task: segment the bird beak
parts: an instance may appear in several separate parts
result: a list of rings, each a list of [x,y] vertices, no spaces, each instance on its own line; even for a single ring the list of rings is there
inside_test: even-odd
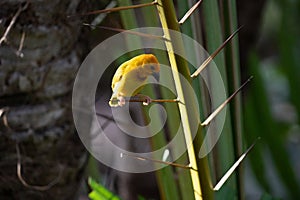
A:
[[[158,83],[159,81],[160,76],[159,72],[156,72],[152,73],[153,77],[157,80]]]

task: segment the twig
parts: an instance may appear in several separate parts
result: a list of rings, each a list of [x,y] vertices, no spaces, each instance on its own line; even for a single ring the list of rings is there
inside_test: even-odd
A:
[[[140,98],[136,98],[132,97],[126,98],[125,96],[125,102],[140,102],[145,104],[143,105],[147,105],[151,103],[166,103],[164,102],[169,103],[180,103],[184,104],[178,99],[151,99],[150,97],[144,98],[146,99]],[[120,101],[119,99],[112,99],[109,101],[113,101],[111,102],[116,103]]]
[[[88,26],[92,28],[98,28],[114,31],[118,32],[122,32],[131,34],[143,37],[155,39],[160,39],[166,41],[171,41],[166,38],[162,36],[158,36],[144,33],[128,30],[119,28],[115,28],[103,26],[99,26],[91,24],[85,23],[83,23],[84,26]]]
[[[170,165],[176,167],[185,169],[189,169],[197,171],[198,170],[196,170],[190,166],[188,165],[184,165],[176,163],[174,163],[166,161],[158,160],[150,158],[148,158],[140,156],[131,155],[126,153],[122,153],[121,152],[120,157],[123,157],[123,155],[134,158],[140,160],[145,161],[145,160],[154,162],[163,164]]]
[[[156,103],[161,103],[165,102],[172,103],[178,103],[180,102],[179,99],[151,99],[149,103],[155,102]],[[141,102],[145,103],[148,102],[142,99],[129,99],[128,102]]]
[[[25,8],[26,10],[29,4],[28,0],[24,6],[22,6],[24,7],[20,6],[15,14],[12,19],[9,25],[3,35],[0,40],[0,46],[1,46],[3,42],[7,42],[7,37],[9,33],[10,32],[12,27],[15,23],[17,19],[21,12],[25,10]]]
[[[124,6],[118,7],[107,9],[101,10],[97,10],[89,12],[76,15],[71,15],[67,16],[68,18],[78,16],[83,16],[97,14],[103,13],[107,13],[119,11],[124,10],[140,8],[150,6],[156,5],[157,3],[157,1],[155,0],[155,1],[148,3],[141,4],[128,6]]]
[[[21,156],[19,146],[17,142],[16,145],[16,149],[18,161],[17,162],[17,174],[18,178],[23,185],[28,188],[41,191],[45,191],[48,190],[59,182],[60,179],[62,174],[62,170],[60,167],[60,171],[58,176],[52,181],[48,184],[43,186],[33,185],[28,184],[24,179],[22,176],[21,169]]]

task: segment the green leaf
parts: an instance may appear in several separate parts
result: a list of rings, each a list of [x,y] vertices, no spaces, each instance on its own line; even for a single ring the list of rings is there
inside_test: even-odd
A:
[[[93,200],[120,200],[120,198],[111,192],[110,191],[100,184],[99,184],[90,177],[89,176],[88,182],[89,186],[93,189],[93,191],[89,193],[89,198]]]
[[[108,199],[102,196],[102,195],[95,191],[91,191],[93,192],[90,192],[88,196],[89,196],[90,199],[95,200],[104,200]]]

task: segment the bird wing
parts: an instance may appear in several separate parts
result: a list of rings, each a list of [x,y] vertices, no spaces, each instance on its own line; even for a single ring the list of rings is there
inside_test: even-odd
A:
[[[126,68],[128,66],[128,62],[129,61],[125,62],[121,65],[118,68],[114,75],[112,80],[112,84],[111,86],[113,91],[114,91],[116,84],[121,81],[122,78]]]

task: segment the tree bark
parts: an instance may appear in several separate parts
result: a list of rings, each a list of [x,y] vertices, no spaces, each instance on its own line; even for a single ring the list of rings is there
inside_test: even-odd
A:
[[[78,190],[86,160],[87,154],[75,131],[71,110],[71,93],[74,79],[81,62],[82,51],[78,49],[81,27],[78,18],[69,19],[66,15],[78,13],[86,6],[82,0],[54,0],[32,1],[27,2],[23,0],[2,0],[0,4],[1,9],[0,14],[0,38],[4,35],[17,12],[20,8],[21,11],[12,25],[5,39],[0,46],[0,113],[1,117],[0,128],[0,199],[74,199]],[[18,178],[17,169],[18,159],[21,166],[21,172]],[[22,36],[24,40],[22,49],[18,51],[22,42]],[[17,154],[17,146],[21,150]],[[22,178],[26,183],[22,182]]]

